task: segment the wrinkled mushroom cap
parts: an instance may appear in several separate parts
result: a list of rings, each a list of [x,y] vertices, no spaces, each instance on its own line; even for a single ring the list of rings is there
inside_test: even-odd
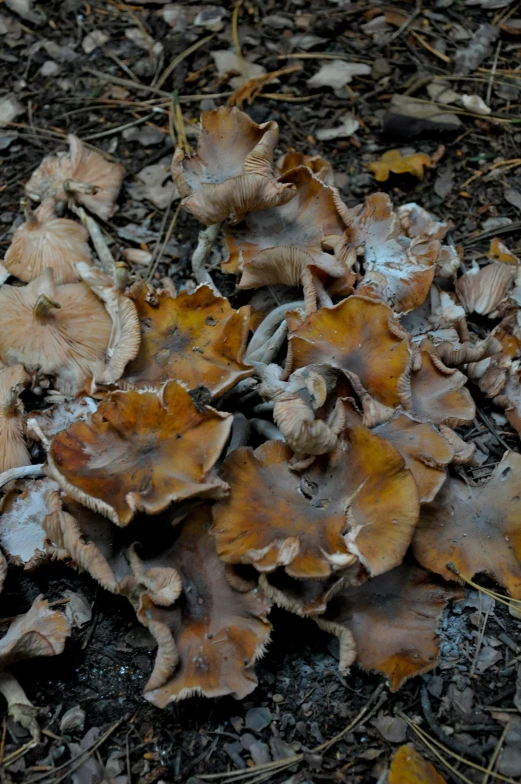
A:
[[[25,443],[23,432],[23,407],[18,396],[21,391],[29,382],[30,378],[22,365],[18,364],[11,367],[0,368],[0,473],[9,469],[31,464],[31,459]]]
[[[0,641],[0,672],[16,661],[41,656],[47,656],[58,655],[63,651],[66,639],[70,634],[69,622],[63,613],[49,610],[47,601],[40,596],[33,603],[32,607],[26,614],[18,616],[11,624],[8,631]]]
[[[309,168],[315,177],[329,186],[335,186],[333,166],[327,160],[317,155],[311,156],[294,150],[290,150],[276,162],[281,176],[292,170],[300,166],[305,166]]]
[[[90,264],[90,251],[87,242],[88,232],[82,225],[72,220],[56,217],[54,210],[54,201],[47,198],[24,223],[15,230],[12,241],[4,260],[4,264],[9,273],[25,283],[39,277],[47,267],[53,269],[55,283],[75,283],[79,277],[74,264],[81,261]]]
[[[274,121],[258,125],[246,114],[234,107],[221,107],[215,110],[203,112],[201,116],[201,132],[197,153],[186,157],[181,148],[177,149],[172,162],[172,175],[179,193],[184,197],[183,206],[207,226],[229,218],[233,222],[237,222],[247,212],[276,206],[291,200],[296,190],[291,183],[282,184],[275,179],[273,173],[273,154],[278,141],[278,125]]]
[[[40,277],[23,287],[5,285],[0,288],[0,359],[8,365],[21,364],[29,371],[35,371],[56,377],[55,384],[56,388],[66,393],[75,394],[81,389],[96,362],[104,361],[112,330],[111,319],[103,305],[84,283],[54,285],[52,270],[48,269]]]
[[[159,391],[138,391],[114,392],[100,404],[96,412],[84,422],[78,422],[55,436],[49,449],[47,471],[70,496],[106,516],[118,525],[126,525],[139,509],[152,514],[160,512],[173,501],[199,496],[213,497],[220,494],[226,486],[211,472],[228,438],[233,417],[208,407],[198,408],[185,388],[175,381],[170,381]]]

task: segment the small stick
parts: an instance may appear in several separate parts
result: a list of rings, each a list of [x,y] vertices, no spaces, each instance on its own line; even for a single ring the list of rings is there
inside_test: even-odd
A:
[[[210,275],[205,268],[205,263],[221,227],[221,223],[215,223],[199,233],[198,244],[192,258],[192,268],[193,274],[198,284],[205,284],[209,286],[217,296],[221,296]]]
[[[44,464],[30,465],[9,469],[0,474],[0,487],[2,487],[12,480],[27,478],[35,478],[43,475],[43,468]]]

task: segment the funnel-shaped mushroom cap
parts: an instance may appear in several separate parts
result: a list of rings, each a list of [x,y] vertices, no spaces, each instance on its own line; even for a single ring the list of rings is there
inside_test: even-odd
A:
[[[475,405],[469,391],[465,386],[467,379],[465,375],[456,369],[448,368],[433,354],[428,351],[421,351],[421,367],[412,373],[410,379],[410,392],[405,390],[405,384],[402,390],[402,404],[418,416],[429,420],[435,424],[446,424],[453,427],[472,421],[475,416]]]
[[[105,220],[111,217],[117,209],[116,202],[125,172],[121,165],[108,162],[104,157],[97,152],[86,149],[79,138],[72,134],[68,136],[69,152],[46,156],[26,184],[26,191],[30,198],[37,200],[51,198],[57,201],[73,200],[84,206],[92,213]],[[73,188],[69,180],[75,181],[79,187]]]
[[[96,362],[104,359],[111,335],[112,326],[110,317],[103,305],[84,283],[55,285],[51,270],[47,269],[42,276],[23,287],[5,285],[0,288],[0,359],[8,365],[20,363],[28,370],[55,376],[55,387],[64,393],[75,394],[81,389]]]
[[[348,371],[356,374],[367,391],[380,402],[392,406],[400,404],[398,389],[402,377],[409,367],[409,351],[406,335],[392,317],[392,312],[387,305],[356,296],[352,296],[331,308],[321,308],[306,319],[290,337],[287,373],[310,364],[328,365],[343,371]]]
[[[370,574],[378,574],[400,563],[410,541],[418,516],[418,493],[413,477],[392,445],[374,435],[365,427],[346,428],[339,445],[327,455],[318,457],[310,468],[299,475],[290,469],[291,450],[280,442],[267,442],[256,450],[241,448],[231,453],[223,464],[222,475],[230,485],[230,496],[214,506],[215,534],[219,556],[228,563],[252,564],[260,571],[271,571],[283,565],[289,575],[298,578],[326,578],[333,572],[346,570],[358,558]]]
[[[158,392],[148,391],[115,392],[100,404],[96,412],[87,421],[75,423],[54,438],[48,456],[48,472],[71,497],[106,516],[118,525],[126,525],[139,509],[152,514],[160,512],[173,501],[199,496],[214,497],[223,491],[223,482],[210,473],[228,438],[233,416],[220,413],[209,407],[197,408],[185,387],[172,380]]]
[[[457,479],[449,479],[433,502],[423,507],[413,542],[414,555],[423,566],[449,579],[454,578],[454,573],[446,564],[453,564],[464,579],[471,580],[477,573],[487,573],[505,587],[513,597],[521,600],[521,454],[507,452],[485,485],[474,486]]]
[[[397,691],[405,681],[414,676],[427,672],[436,666],[439,654],[439,641],[437,630],[442,610],[450,599],[463,596],[457,585],[444,584],[416,566],[405,563],[359,586],[346,588],[335,595],[329,603],[325,614],[315,619],[320,627],[337,635],[342,642],[348,635],[353,637],[359,664],[366,670],[377,670],[388,677],[391,691]],[[353,662],[343,662],[341,657],[339,667],[342,672]]]
[[[277,165],[281,175],[284,175],[293,169],[302,166],[309,168],[315,177],[329,186],[335,186],[333,167],[327,160],[317,155],[313,156],[307,155],[292,149],[278,160]]]
[[[47,601],[40,596],[36,599],[28,612],[15,618],[4,637],[0,641],[0,672],[16,661],[41,656],[47,656],[58,655],[63,651],[66,639],[70,634],[69,622],[63,613],[49,610]]]
[[[307,286],[303,273],[320,272],[324,276],[339,278],[346,272],[346,266],[335,255],[325,252],[323,240],[335,238],[342,246],[345,227],[337,210],[334,191],[314,177],[307,167],[301,166],[284,175],[280,181],[296,187],[296,195],[290,202],[282,206],[248,214],[240,225],[226,229],[226,239],[229,257],[222,268],[227,272],[242,271],[239,287],[245,289],[278,284]]]
[[[365,273],[361,286],[366,287],[372,286],[376,280],[380,289],[383,285],[383,295],[387,303],[397,312],[406,313],[420,306],[426,298],[435,274],[435,265],[439,254],[440,246],[439,241],[420,236],[411,241],[400,235],[400,226],[397,216],[394,214],[389,196],[383,193],[375,193],[368,197],[365,203],[351,211],[349,218],[351,240],[354,245],[363,248],[364,269]]]
[[[147,285],[143,281],[133,285],[130,294],[137,308],[141,327],[141,347],[135,360],[128,365],[124,377],[124,383],[138,387],[156,385],[173,378],[183,382],[192,390],[201,385],[209,389],[213,396],[221,395],[240,380],[252,374],[253,368],[242,361],[249,331],[250,313],[249,306],[234,310],[226,298],[216,296],[208,286],[199,286],[193,294],[182,292],[176,297],[171,297],[165,292],[159,292],[151,303]]]
[[[48,553],[46,545],[46,533],[43,527],[43,521],[51,510],[51,494],[58,489],[56,483],[49,479],[26,482],[21,494],[8,496],[3,504],[0,519],[0,543],[4,551],[8,554],[10,562],[22,566],[28,570],[35,568],[48,559]]]
[[[387,422],[375,428],[373,432],[386,439],[395,447],[402,456],[406,466],[411,472],[417,484],[420,498],[420,502],[432,501],[443,484],[446,477],[446,471],[445,466],[451,462],[454,456],[454,449],[448,441],[438,431],[433,425],[416,421],[408,415],[400,414]]]
[[[495,315],[499,306],[505,295],[514,283],[516,276],[516,267],[500,262],[494,262],[480,268],[476,264],[457,281],[456,290],[465,309],[469,313],[475,312],[484,315]]]
[[[7,252],[3,263],[10,274],[25,282],[33,280],[41,275],[47,267],[53,269],[55,283],[69,283],[77,281],[79,277],[74,265],[77,261],[90,264],[90,251],[87,242],[88,232],[82,225],[71,220],[57,217],[54,212],[54,200],[48,199],[37,208],[34,214],[29,214],[27,220],[15,230],[12,242]]]
[[[389,784],[447,784],[446,780],[437,772],[432,764],[424,760],[422,756],[410,745],[403,745],[398,749],[393,758],[389,772]]]
[[[155,564],[163,568],[167,566],[178,572],[182,583],[182,594],[171,608],[159,608],[145,598],[140,607],[138,617],[159,638],[167,639],[173,637],[178,663],[172,675],[163,669],[163,651],[160,643],[156,664],[145,693],[146,698],[156,706],[163,707],[172,702],[197,694],[213,698],[229,694],[241,700],[255,688],[257,682],[252,665],[263,653],[269,638],[271,627],[266,618],[270,605],[257,589],[240,592],[234,589],[227,578],[227,570],[216,554],[214,540],[208,533],[211,523],[211,511],[208,506],[192,511],[185,520],[174,546],[162,556],[145,564],[150,569]]]
[[[14,365],[10,367],[0,369],[0,473],[9,469],[31,464],[31,459],[24,440],[23,429],[23,407],[18,395],[24,387],[29,382],[30,378],[22,365]]]
[[[207,226],[229,218],[233,222],[239,221],[247,212],[276,206],[287,202],[294,196],[295,188],[292,183],[282,183],[276,180],[273,174],[273,157],[279,134],[277,122],[270,122],[258,125],[246,114],[234,107],[221,107],[215,110],[203,112],[201,116],[201,133],[197,152],[187,157],[179,147],[172,161],[172,175],[179,193],[184,197],[183,206]]]

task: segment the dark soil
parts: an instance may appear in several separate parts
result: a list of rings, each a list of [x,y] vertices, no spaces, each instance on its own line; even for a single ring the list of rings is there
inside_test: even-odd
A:
[[[279,99],[260,97],[246,109],[255,121],[278,120],[281,130],[280,151],[295,147],[306,153],[321,154],[333,163],[343,198],[350,207],[378,188],[388,191],[396,204],[415,201],[454,223],[453,240],[465,249],[465,263],[484,258],[492,236],[499,234],[514,253],[521,253],[521,167],[513,165],[486,171],[491,164],[518,159],[521,134],[519,127],[519,40],[504,30],[479,68],[448,83],[457,92],[477,92],[492,109],[491,117],[462,116],[462,128],[450,134],[428,129],[412,139],[403,126],[384,136],[382,129],[392,94],[405,92],[428,101],[425,85],[434,76],[453,76],[453,54],[470,43],[461,32],[473,35],[481,23],[499,23],[499,12],[455,0],[426,1],[411,25],[373,36],[360,28],[383,8],[375,2],[245,0],[238,16],[242,52],[271,71],[293,62],[277,56],[305,50],[290,38],[298,33],[320,39],[307,52],[348,55],[353,61],[373,64],[373,76],[357,77],[340,98],[329,88],[310,88],[306,83],[324,61],[312,58],[296,60],[303,68],[264,88]],[[344,681],[337,673],[337,644],[311,622],[274,610],[275,632],[267,654],[256,666],[260,685],[246,701],[191,699],[161,712],[144,701],[142,693],[155,654],[127,601],[102,591],[88,578],[60,565],[47,565],[29,574],[12,566],[0,601],[0,618],[24,612],[40,592],[52,602],[61,599],[65,589],[84,594],[92,604],[93,620],[75,631],[62,656],[19,664],[15,670],[29,697],[41,710],[42,743],[4,773],[7,782],[33,781],[47,771],[45,783],[62,780],[52,769],[75,755],[68,746],[92,728],[107,729],[114,721],[121,721],[93,759],[74,773],[75,784],[94,784],[115,777],[101,768],[112,752],[119,751],[120,775],[140,784],[180,781],[250,764],[252,743],[274,759],[314,748],[349,724],[366,704],[381,680],[356,668]],[[148,164],[167,163],[174,149],[169,124],[169,99],[131,87],[132,79],[150,86],[174,58],[212,31],[194,25],[194,3],[179,3],[186,20],[173,29],[164,20],[161,0],[142,3],[64,1],[41,3],[33,19],[23,19],[0,6],[2,51],[0,95],[14,93],[24,111],[1,130],[0,250],[4,252],[19,221],[23,185],[45,154],[63,147],[64,136],[71,131],[124,164],[128,172],[119,212],[105,228],[116,258],[128,247],[154,250],[162,245],[164,212],[136,190],[136,176]],[[521,719],[513,704],[521,643],[521,624],[499,603],[488,613],[476,602],[445,619],[441,633],[442,664],[431,674],[411,681],[395,695],[384,690],[379,710],[392,717],[400,710],[447,744],[457,742],[463,756],[487,767],[500,738],[503,750],[498,762],[502,775],[520,776],[521,736],[511,734]],[[308,754],[301,764],[264,780],[276,782],[380,782],[397,742],[386,741],[369,719],[323,754]],[[229,13],[213,39],[181,61],[160,89],[177,96],[229,94],[227,79],[218,78],[210,52],[231,46],[231,4],[222,5]],[[420,182],[406,174],[377,184],[365,165],[393,148],[442,154],[438,165]],[[155,276],[186,283],[199,225],[182,211]],[[320,143],[315,140],[316,129],[336,127],[342,114],[352,109],[361,126],[353,136]],[[59,726],[63,713],[77,704],[87,712],[84,730],[61,737]],[[140,27],[164,49],[157,57],[124,36],[127,29]],[[202,109],[225,103],[227,97],[198,99],[181,103],[187,126]],[[480,647],[499,651],[502,658],[481,672],[471,675],[481,629]],[[6,721],[5,755],[28,740],[28,736],[10,720]],[[155,129],[157,141],[146,146],[125,136],[125,126],[135,122],[134,129]],[[450,782],[461,780],[425,749],[410,729],[406,734]],[[87,55],[80,42],[95,29],[108,34],[108,41]],[[427,682],[435,726],[427,721],[420,691]],[[452,760],[467,781],[481,782],[484,774]],[[222,293],[233,296],[233,281],[212,268]],[[483,223],[499,216],[512,222],[491,232]],[[495,463],[504,449],[493,435],[489,464]],[[410,18],[417,5],[403,1],[398,8]],[[414,32],[433,49],[451,58],[450,64],[428,50]],[[256,732],[250,725],[262,718],[266,726]],[[519,440],[510,432],[509,445],[519,450]],[[509,736],[501,737],[506,723],[513,718]],[[273,17],[286,17],[288,26],[273,22]],[[107,82],[91,71],[107,74]],[[496,74],[490,74],[497,53]]]

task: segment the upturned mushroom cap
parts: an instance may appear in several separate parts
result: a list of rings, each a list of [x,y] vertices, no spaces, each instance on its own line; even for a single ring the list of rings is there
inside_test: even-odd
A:
[[[470,580],[478,573],[486,573],[503,585],[514,598],[521,599],[521,529],[519,523],[521,511],[521,455],[507,451],[486,485],[477,486],[452,478],[447,481],[433,502],[422,507],[417,529],[413,541],[413,552],[418,561],[425,567],[441,575],[446,579],[454,579],[454,573],[448,565],[452,564],[465,579]]]
[[[277,166],[281,176],[300,166],[305,166],[310,169],[314,176],[328,186],[334,186],[335,184],[333,167],[330,162],[318,155],[312,156],[293,150],[291,150],[278,160]]]
[[[325,613],[315,619],[319,626],[325,630],[337,635],[349,654],[350,650],[345,641],[350,635],[359,665],[366,670],[375,670],[387,676],[392,691],[397,691],[409,678],[427,672],[437,665],[439,654],[439,640],[437,633],[441,612],[449,600],[462,597],[463,591],[455,584],[444,584],[416,566],[405,563],[357,587],[344,588],[331,599]],[[354,660],[351,653],[350,659],[340,659],[339,667],[344,673]]]
[[[0,672],[16,661],[41,656],[47,656],[58,655],[63,651],[66,639],[70,634],[70,625],[64,614],[57,611],[51,611],[48,606],[48,602],[40,596],[33,602],[32,608],[25,614],[18,616],[9,627],[8,631],[0,641]]]
[[[367,391],[381,403],[392,406],[400,405],[399,389],[402,377],[406,374],[410,361],[407,335],[392,318],[392,312],[388,306],[359,296],[351,296],[331,308],[321,308],[310,316],[290,335],[286,375],[309,364],[328,365],[342,371],[350,371],[357,375]]]
[[[84,206],[92,213],[105,220],[111,217],[117,209],[116,202],[125,172],[121,165],[108,162],[102,155],[95,151],[87,150],[79,138],[71,134],[67,139],[70,148],[69,152],[46,156],[25,186],[28,196],[37,201],[51,198],[58,202],[70,200]],[[73,187],[75,182],[78,187]]]
[[[56,284],[77,282],[79,277],[74,265],[77,261],[90,264],[91,255],[87,241],[88,232],[82,225],[72,220],[56,217],[54,210],[54,199],[46,199],[34,212],[27,215],[27,220],[15,230],[12,241],[4,260],[4,265],[10,274],[25,282],[31,281],[39,277],[46,268],[52,268],[54,275]]]
[[[127,525],[138,510],[153,514],[160,512],[173,501],[187,499],[195,496],[212,497],[220,495],[227,486],[211,472],[228,438],[233,417],[208,407],[197,407],[186,389],[175,381],[170,381],[159,391],[137,391],[115,392],[101,402],[96,412],[84,422],[77,422],[57,435],[52,441],[48,456],[47,471],[72,498],[103,514],[118,525]]]
[[[214,539],[208,534],[211,523],[211,509],[205,506],[190,513],[180,527],[180,533],[173,547],[159,558],[145,562],[148,569],[167,566],[179,573],[183,592],[171,608],[160,608],[147,600],[142,601],[137,616],[157,637],[172,641],[177,660],[175,670],[169,672],[172,653],[171,645],[166,645],[167,657],[164,663],[161,643],[154,669],[145,691],[145,697],[156,706],[162,707],[195,694],[214,697],[230,694],[238,699],[243,698],[255,688],[257,682],[253,668],[254,662],[262,656],[269,639],[271,627],[266,618],[270,605],[258,589],[238,591],[233,588],[227,576],[227,570],[216,554]]]
[[[226,458],[222,468],[222,476],[230,485],[230,496],[213,507],[218,555],[227,563],[251,564],[259,571],[270,572],[283,565],[288,575],[298,578],[326,578],[335,571],[341,573],[359,559],[370,574],[377,574],[400,563],[411,538],[418,515],[418,496],[415,482],[394,447],[361,426],[346,429],[338,446],[327,455],[320,456],[300,475],[292,471],[289,462],[292,452],[282,442],[269,441],[254,451],[249,448],[237,449]]]
[[[280,207],[250,213],[239,226],[226,228],[225,234],[229,257],[222,267],[225,272],[241,272],[239,287],[245,289],[277,284],[306,286],[304,274],[312,271],[325,277],[340,278],[347,270],[340,257],[342,250],[339,246],[336,256],[325,251],[323,239],[336,238],[343,247],[345,227],[337,209],[334,191],[314,177],[307,167],[301,166],[283,175],[280,180],[296,190],[295,198]]]
[[[499,262],[494,262],[480,268],[476,264],[457,281],[456,290],[465,310],[469,313],[475,312],[480,314],[493,316],[497,310],[506,293],[513,286],[516,276],[516,270],[514,266]]]
[[[203,112],[201,116],[201,134],[196,153],[187,157],[180,147],[175,152],[172,164],[172,175],[179,193],[184,197],[183,206],[204,224],[211,225],[229,218],[231,222],[238,222],[247,212],[273,207],[287,202],[294,196],[295,188],[292,183],[282,183],[276,180],[273,173],[273,157],[279,134],[277,122],[270,122],[258,125],[246,114],[234,107],[221,107],[215,110]]]
[[[22,365],[16,365],[0,369],[0,473],[9,469],[31,464],[31,459],[25,443],[23,431],[23,406],[18,396],[21,391],[29,382],[30,378]]]
[[[0,517],[0,543],[4,551],[8,554],[10,562],[22,566],[27,570],[33,569],[48,559],[49,555],[46,546],[46,533],[42,523],[51,510],[51,493],[56,491],[57,487],[56,483],[49,479],[38,480],[25,482],[22,493],[8,497],[2,507],[2,513]]]
[[[199,286],[193,294],[182,292],[173,298],[165,292],[161,292],[151,301],[149,287],[142,281],[132,285],[130,295],[137,309],[141,331],[141,346],[135,359],[127,366],[122,384],[134,387],[159,385],[172,378],[184,382],[191,390],[201,385],[209,389],[213,396],[219,396],[239,381],[253,373],[253,368],[242,360],[249,332],[250,310],[247,306],[236,310],[231,307],[227,299],[215,295],[208,286]]]
[[[54,285],[52,270],[47,269],[40,277],[23,287],[5,285],[0,288],[0,359],[8,365],[22,364],[27,370],[54,376],[56,388],[64,393],[75,394],[81,389],[97,361],[104,361],[112,330],[111,319],[103,305],[84,283]]]
[[[440,242],[424,236],[418,236],[410,240],[400,235],[400,226],[398,218],[393,211],[389,195],[382,193],[376,193],[369,196],[364,204],[349,212],[349,236],[353,245],[363,249],[364,276],[360,285],[361,293],[366,288],[374,287],[375,281],[385,300],[396,312],[406,313],[420,306],[427,296],[435,274],[435,266],[440,250]]]

